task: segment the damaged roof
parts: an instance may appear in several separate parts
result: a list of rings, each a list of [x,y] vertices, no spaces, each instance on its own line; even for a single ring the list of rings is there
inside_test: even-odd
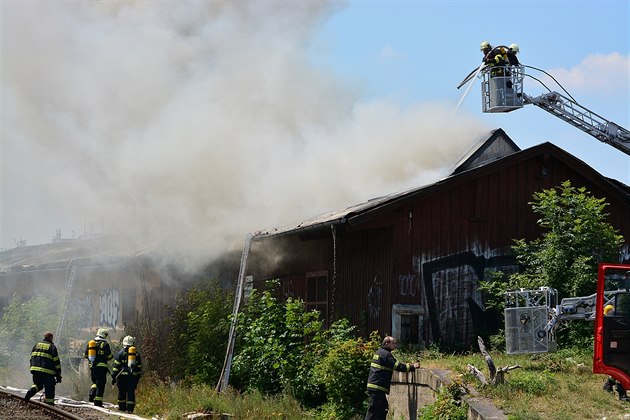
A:
[[[0,273],[11,271],[28,271],[49,268],[64,268],[73,263],[80,263],[84,264],[88,262],[103,265],[113,261],[119,262],[123,259],[140,257],[145,252],[131,244],[109,238],[100,238],[96,239],[80,239],[48,244],[17,247],[0,253]]]
[[[474,143],[470,149],[460,158],[453,162],[449,176],[434,183],[379,197],[339,210],[333,211],[302,221],[296,225],[259,231],[254,234],[254,238],[292,234],[299,234],[341,224],[357,225],[381,212],[386,211],[394,205],[399,205],[404,201],[412,199],[421,194],[426,194],[468,172],[489,167],[493,163],[503,161],[506,166],[544,152],[550,152],[564,161],[571,161],[573,166],[577,165],[583,167],[582,171],[590,171],[608,184],[608,188],[618,192],[626,200],[630,201],[630,187],[616,180],[604,177],[585,163],[562,149],[548,142],[524,150],[520,149],[502,129],[496,129]]]

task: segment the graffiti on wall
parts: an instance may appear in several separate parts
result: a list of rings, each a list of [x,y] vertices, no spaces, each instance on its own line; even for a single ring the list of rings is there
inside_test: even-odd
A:
[[[414,273],[408,274],[401,274],[398,276],[399,288],[399,294],[402,296],[417,296],[419,289],[420,279],[419,275]]]
[[[619,259],[620,263],[625,263],[630,262],[630,245],[626,244],[624,244],[620,252],[620,257]]]
[[[508,273],[517,271],[516,262],[513,255],[497,255],[489,257],[478,255],[471,250],[445,257],[427,261],[418,257],[414,258],[413,266],[420,271],[424,286],[432,337],[433,341],[442,341],[452,344],[470,344],[474,339],[476,320],[472,317],[484,311],[481,295],[478,290],[479,280],[483,279],[487,271],[502,271]]]
[[[377,318],[379,317],[382,304],[382,274],[379,272],[374,275],[370,288],[368,292],[368,304],[369,316],[373,318]]]
[[[89,296],[85,296],[80,299],[76,299],[71,301],[71,306],[70,310],[72,314],[76,317],[77,328],[81,329],[84,328],[88,328],[92,326],[91,319],[92,321],[92,308]]]
[[[99,325],[108,326],[115,329],[117,324],[120,310],[120,294],[118,289],[111,289],[105,291],[99,295]]]

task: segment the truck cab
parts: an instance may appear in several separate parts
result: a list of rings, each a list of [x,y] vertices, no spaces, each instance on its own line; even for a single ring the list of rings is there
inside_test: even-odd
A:
[[[626,390],[630,389],[630,265],[616,264],[600,264],[598,271],[597,299],[595,317],[595,329],[593,373],[607,374],[617,380]],[[605,314],[603,308],[608,305],[613,305],[612,309]]]

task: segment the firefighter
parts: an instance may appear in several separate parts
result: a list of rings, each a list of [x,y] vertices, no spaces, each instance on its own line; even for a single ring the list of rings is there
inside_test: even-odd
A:
[[[382,346],[378,348],[372,359],[367,385],[367,390],[369,397],[369,404],[365,420],[386,420],[388,408],[388,403],[386,395],[389,393],[393,371],[410,372],[419,367],[419,363],[401,363],[396,360],[391,352],[397,348],[397,342],[392,336],[386,336],[383,341]]]
[[[107,343],[108,330],[104,328],[100,328],[97,333],[96,337],[88,343],[84,357],[88,359],[92,384],[89,393],[89,401],[94,403],[95,406],[103,406],[103,397],[109,371],[108,363],[113,357],[108,341]]]
[[[483,41],[480,45],[480,50],[482,53],[484,57],[484,58],[481,60],[485,62],[485,58],[488,53],[492,50],[492,47],[490,43],[486,41]]]
[[[131,336],[126,336],[123,340],[123,348],[117,354],[114,359],[112,378],[112,385],[118,385],[118,402],[119,410],[133,413],[135,406],[135,393],[141,374],[141,357],[135,346],[135,338]]]
[[[504,76],[505,74],[504,67],[509,64],[508,51],[508,47],[504,46],[499,46],[492,48],[484,57],[482,61],[492,68],[491,73],[492,76]]]
[[[47,331],[44,335],[43,341],[36,343],[32,349],[30,361],[30,369],[33,379],[33,384],[27,392],[25,396],[25,401],[27,401],[43,388],[45,391],[45,404],[54,405],[55,391],[56,383],[61,383],[62,380],[60,360],[57,349],[53,342],[53,334]]]
[[[620,400],[625,401],[630,401],[630,399],[627,395],[627,393],[622,384],[612,377],[609,376],[603,386],[603,389],[608,392],[616,391]],[[604,316],[615,316],[615,308],[612,304],[608,304],[604,306],[603,312]]]
[[[515,65],[519,65],[520,63],[517,57],[518,52],[519,53],[520,49],[518,45],[514,43],[508,47],[507,54],[508,63],[513,66]]]

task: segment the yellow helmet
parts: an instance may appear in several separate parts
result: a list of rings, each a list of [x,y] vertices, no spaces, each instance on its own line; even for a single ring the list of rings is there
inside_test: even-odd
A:
[[[520,50],[518,45],[514,43],[509,46],[509,47],[513,52],[518,53]]]
[[[105,328],[100,328],[97,332],[97,336],[102,337],[100,338],[106,339],[108,336],[108,330]]]
[[[603,310],[604,314],[605,315],[609,315],[607,314],[613,310],[614,310],[614,306],[610,304],[609,304],[605,306]]]
[[[480,50],[483,51],[492,48],[488,41],[483,41],[480,45]]]

